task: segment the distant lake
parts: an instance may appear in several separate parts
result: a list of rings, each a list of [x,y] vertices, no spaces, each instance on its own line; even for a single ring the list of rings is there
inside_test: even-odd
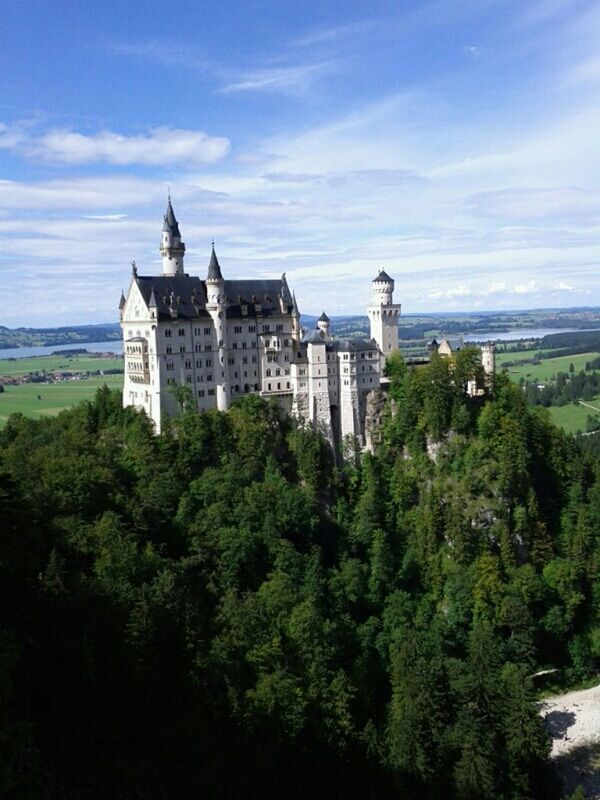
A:
[[[519,329],[511,331],[470,334],[463,336],[465,342],[473,342],[526,340],[538,338],[542,338],[547,335],[559,333],[578,332],[588,331],[592,330],[600,332],[600,328],[584,329],[565,328],[549,329]]]
[[[83,349],[89,352],[111,352],[117,354],[123,354],[123,344],[122,340],[115,340],[111,341],[78,343],[72,343],[64,345],[39,346],[35,347],[24,347],[5,349],[0,349],[0,359],[14,358],[18,359],[36,356],[41,356],[50,355],[54,352],[66,350]]]

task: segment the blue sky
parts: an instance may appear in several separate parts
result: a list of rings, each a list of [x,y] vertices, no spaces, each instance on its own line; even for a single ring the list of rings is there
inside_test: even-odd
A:
[[[384,268],[396,278],[396,296],[406,312],[600,305],[600,5],[582,0],[436,0],[432,2],[114,2],[21,0],[3,3],[0,38],[0,252],[2,325],[56,325],[114,320],[121,287],[127,285],[132,258],[142,274],[160,271],[158,244],[168,185],[187,247],[186,270],[194,274],[205,274],[212,236],[226,277],[287,275],[304,312],[362,313],[377,269]]]

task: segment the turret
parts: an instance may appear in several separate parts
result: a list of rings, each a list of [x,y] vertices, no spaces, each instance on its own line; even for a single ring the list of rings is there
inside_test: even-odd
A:
[[[217,366],[221,374],[216,379],[217,408],[222,411],[226,411],[229,406],[228,353],[226,307],[225,284],[213,243],[207,276],[205,283],[207,296],[206,309],[209,313],[213,321],[217,343],[219,362]]]
[[[394,281],[384,270],[380,270],[377,276],[372,282],[373,292],[372,302],[367,309],[370,325],[371,338],[376,341],[382,355],[380,366],[382,370],[387,356],[394,350],[398,348],[398,321],[402,305],[393,303]]]
[[[292,337],[296,342],[300,342],[302,335],[302,329],[300,323],[300,317],[301,317],[295,294],[293,291],[292,296]]]
[[[486,381],[494,377],[495,371],[495,352],[496,348],[495,343],[491,342],[481,347],[481,361],[485,375]]]
[[[330,337],[330,321],[328,317],[324,311],[323,311],[317,322],[317,329],[320,331],[328,338]]]
[[[184,269],[183,262],[185,251],[185,245],[182,241],[178,223],[175,216],[172,205],[171,200],[169,195],[167,209],[164,217],[160,248],[160,252],[163,259],[163,272],[164,276],[184,275]]]

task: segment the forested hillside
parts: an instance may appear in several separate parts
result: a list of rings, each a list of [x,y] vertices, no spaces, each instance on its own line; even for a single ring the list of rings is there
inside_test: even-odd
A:
[[[468,399],[463,389],[477,356],[466,348],[453,366],[435,356],[429,367],[409,372],[400,359],[390,359],[391,395],[379,450],[354,465],[336,466],[320,435],[280,418],[275,408],[255,397],[242,398],[227,414],[185,412],[164,435],[153,437],[147,419],[121,406],[118,393],[100,389],[95,399],[45,421],[13,416],[0,435],[0,795],[15,798],[379,798],[521,799],[559,797],[547,756],[550,748],[533,700],[532,673],[556,665],[573,681],[592,675],[600,667],[600,472],[597,462],[551,424],[545,408],[529,408],[520,389],[499,375],[491,398]]]

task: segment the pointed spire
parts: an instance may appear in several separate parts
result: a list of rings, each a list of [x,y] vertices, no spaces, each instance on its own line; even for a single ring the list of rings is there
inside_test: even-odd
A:
[[[318,320],[318,322],[328,322],[330,321],[328,316],[326,314],[324,310]]]
[[[295,294],[295,291],[293,291],[292,296],[292,301],[293,309],[292,313],[299,316],[299,310]]]
[[[119,310],[122,310],[124,307],[126,303],[126,298],[125,298],[123,290],[122,289],[119,305]]]
[[[181,237],[177,220],[176,219],[171,201],[170,193],[169,191],[167,209],[164,218],[163,231],[168,231],[174,236]]]
[[[207,278],[209,280],[219,281],[223,280],[220,266],[217,258],[213,240],[212,245],[212,249]]]
[[[154,287],[152,287],[152,288],[149,300],[148,307],[150,308],[154,307],[155,309],[157,306],[156,295],[155,297]]]

